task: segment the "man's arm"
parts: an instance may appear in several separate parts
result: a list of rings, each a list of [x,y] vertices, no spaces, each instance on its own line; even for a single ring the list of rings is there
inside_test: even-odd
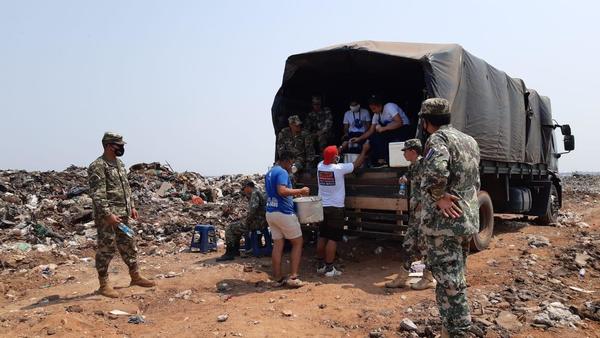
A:
[[[277,192],[280,196],[284,197],[293,196],[308,196],[310,192],[310,190],[308,187],[304,187],[300,189],[287,188],[289,187],[282,185],[281,184],[277,186]]]
[[[369,144],[363,144],[362,151],[353,163],[353,165],[354,169],[359,168],[362,166],[366,158],[366,154],[368,153],[369,149]]]
[[[245,219],[245,224],[247,225],[251,223],[258,216],[258,212],[260,208],[260,197],[259,197],[257,192],[253,190],[249,203],[249,208],[248,213]]]
[[[350,125],[348,123],[344,122],[343,127],[344,131],[344,135],[342,136],[348,136],[349,134],[349,127]]]
[[[392,122],[383,127],[380,127],[378,131],[381,132],[394,130],[399,128],[403,126],[403,122],[400,116],[398,114],[394,116]]]
[[[434,134],[429,139],[426,145],[425,155],[423,159],[423,176],[421,184],[422,192],[434,201],[441,199],[446,192],[449,174],[448,165],[450,157],[449,151],[445,143],[439,136]]]
[[[452,218],[457,218],[463,213],[455,203],[459,198],[456,196],[452,195],[447,191],[448,179],[450,173],[448,169],[448,164],[450,157],[449,151],[446,144],[439,136],[434,134],[429,139],[427,143],[425,156],[423,159],[423,174],[421,186],[421,190],[423,194],[436,204],[444,216]]]
[[[88,180],[90,197],[92,198],[94,209],[97,214],[97,216],[103,218],[112,214],[108,201],[106,191],[106,178],[104,169],[101,164],[94,163],[89,167],[88,172]]]
[[[376,125],[371,125],[369,129],[360,136],[352,139],[350,140],[354,143],[358,143],[363,141],[369,138],[375,131],[375,129]]]

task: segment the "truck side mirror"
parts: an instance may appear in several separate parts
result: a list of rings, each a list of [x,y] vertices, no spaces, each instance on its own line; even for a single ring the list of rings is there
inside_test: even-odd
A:
[[[575,149],[575,142],[574,135],[570,135],[570,134],[564,136],[564,147],[565,151],[571,151]],[[570,133],[570,130],[569,131]]]
[[[560,125],[562,135],[568,136],[566,135],[571,135],[571,130],[570,125],[566,124],[561,126]],[[566,138],[565,139],[566,141]]]

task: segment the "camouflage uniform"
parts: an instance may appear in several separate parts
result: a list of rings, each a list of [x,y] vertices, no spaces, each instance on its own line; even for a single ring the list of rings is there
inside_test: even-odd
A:
[[[242,221],[232,223],[227,226],[225,234],[227,248],[233,248],[239,246],[240,241],[242,236],[250,231],[261,229],[265,228],[267,224],[265,216],[266,210],[266,197],[264,192],[257,187],[255,187],[251,194],[249,202],[249,209],[246,218]]]
[[[410,184],[409,215],[409,219],[407,231],[403,241],[403,246],[408,254],[413,258],[421,257],[425,257],[426,255],[425,239],[421,230],[420,231],[421,221],[421,187],[422,165],[422,159],[420,156],[415,163],[410,164],[406,177]]]
[[[331,138],[331,131],[333,124],[333,119],[332,114],[330,108],[325,107],[320,112],[311,111],[307,114],[306,123],[306,129],[311,135],[313,142],[317,143],[319,147],[319,151],[321,151],[328,145]]]
[[[126,170],[122,161],[118,159],[114,163],[101,156],[89,165],[88,172],[88,177],[91,197],[93,201],[94,216],[97,234],[96,268],[100,277],[107,277],[109,264],[115,254],[115,244],[130,272],[138,271],[137,260],[137,249],[135,241],[117,228],[106,223],[106,217],[112,214],[119,216],[124,224],[128,224],[131,213],[134,206],[130,187],[127,177]]]
[[[450,125],[444,125],[430,136],[425,147],[423,162],[423,173],[421,187],[423,195],[422,202],[422,229],[426,239],[428,250],[427,263],[437,281],[436,298],[444,326],[452,338],[466,335],[471,325],[471,318],[467,301],[465,271],[470,237],[479,231],[479,216],[477,194],[480,186],[479,171],[479,149],[475,139],[457,130]],[[444,217],[441,211],[437,208],[436,203],[446,193],[459,197],[457,203],[463,214],[455,219]],[[445,115],[450,113],[447,100],[434,98],[424,101],[420,115],[433,114]]]
[[[277,139],[277,154],[280,155],[285,151],[289,151],[293,153],[295,157],[295,165],[300,171],[311,165],[315,155],[312,139],[309,133],[303,130],[297,135],[293,135],[290,128],[286,127],[279,132]]]

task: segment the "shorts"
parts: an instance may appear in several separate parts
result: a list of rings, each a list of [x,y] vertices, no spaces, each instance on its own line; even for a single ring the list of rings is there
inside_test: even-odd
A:
[[[286,239],[293,239],[297,238],[302,237],[302,233],[300,224],[296,215],[294,214],[286,214],[279,212],[266,212],[266,219],[271,231],[272,239],[277,240],[285,238]]]
[[[345,224],[344,208],[334,207],[324,207],[324,221],[320,223],[319,228],[319,236],[326,239],[338,242],[342,240],[343,234],[344,222]]]

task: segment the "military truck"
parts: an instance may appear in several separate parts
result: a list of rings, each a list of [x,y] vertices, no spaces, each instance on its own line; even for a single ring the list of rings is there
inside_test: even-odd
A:
[[[540,223],[547,224],[555,222],[562,203],[562,191],[557,162],[560,156],[553,131],[559,128],[564,136],[564,151],[568,152],[574,149],[574,138],[568,125],[560,125],[552,119],[550,99],[527,87],[523,80],[511,77],[471,54],[457,44],[436,44],[360,41],[337,45],[305,53],[290,56],[285,63],[282,85],[276,93],[272,107],[272,118],[275,134],[287,125],[287,116],[308,111],[311,94],[322,94],[324,106],[329,106],[334,114],[334,136],[332,142],[338,144],[342,131],[342,118],[351,97],[360,97],[364,107],[369,94],[377,93],[400,105],[410,118],[416,137],[420,122],[418,118],[421,102],[428,97],[444,97],[451,103],[451,121],[453,126],[475,138],[479,145],[481,158],[480,165],[481,189],[478,195],[480,208],[480,232],[472,238],[473,249],[481,250],[487,247],[493,234],[495,213],[507,213],[538,216]],[[346,233],[367,236],[400,238],[404,233],[408,220],[408,200],[398,195],[398,178],[405,173],[406,167],[392,168],[368,168],[346,177]],[[297,184],[309,186],[313,192],[317,192],[316,169],[306,171],[297,177]]]

